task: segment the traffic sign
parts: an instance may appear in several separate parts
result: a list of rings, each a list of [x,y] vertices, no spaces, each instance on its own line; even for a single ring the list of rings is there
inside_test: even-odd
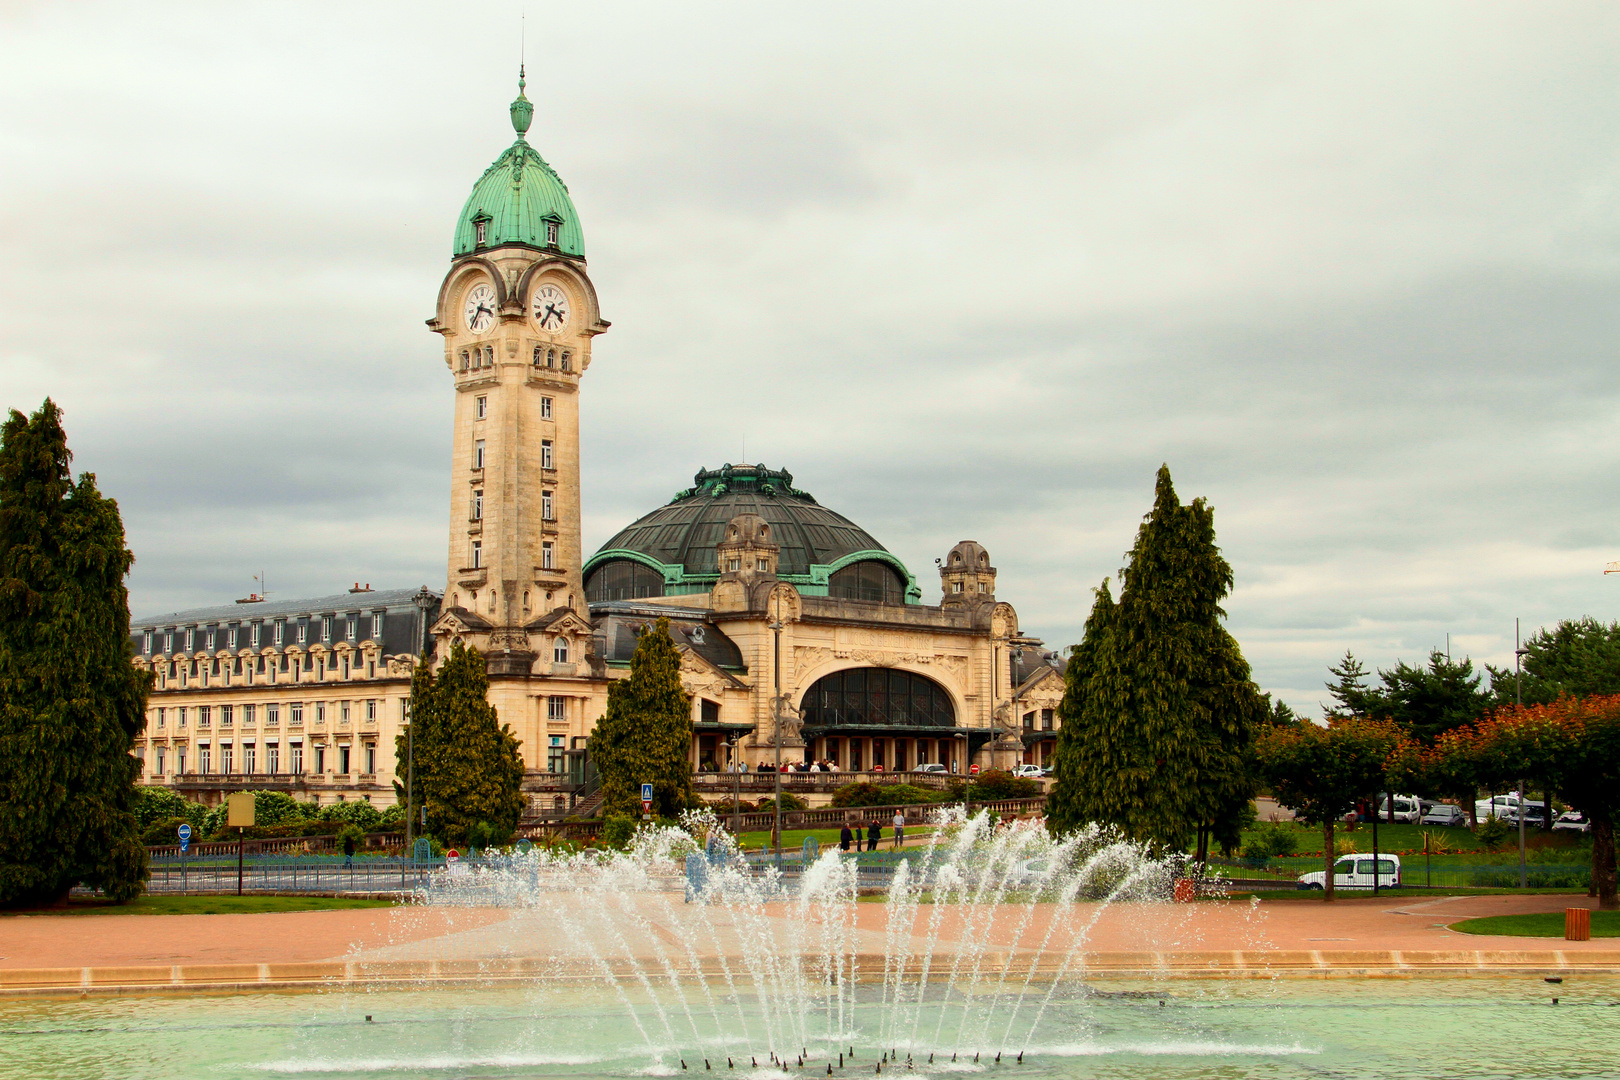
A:
[[[653,799],[653,785],[650,783],[643,783],[641,786],[641,801],[644,803],[650,803]]]
[[[446,852],[447,862],[453,863],[459,861],[459,853],[456,849],[452,848]]]
[[[178,836],[183,844],[189,841],[192,835],[192,830],[189,823],[181,823],[178,828]]]

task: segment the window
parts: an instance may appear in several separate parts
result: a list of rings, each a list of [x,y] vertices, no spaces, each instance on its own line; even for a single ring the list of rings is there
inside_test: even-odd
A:
[[[318,745],[314,748],[315,754],[315,772],[320,775],[325,773],[325,745]]]
[[[371,631],[371,635],[374,640],[381,641],[383,636],[384,612],[374,612],[372,618]]]
[[[289,711],[289,721],[292,726],[297,727],[301,727],[303,722],[303,703],[299,702],[295,702],[290,704]]]
[[[541,444],[541,468],[548,469],[554,468],[553,457],[553,444],[551,440],[543,440]]]
[[[278,647],[284,644],[285,637],[285,619],[277,619],[274,624],[273,644]]]
[[[461,372],[465,373],[469,370],[470,364],[470,355],[467,349],[460,352],[460,368]]]
[[[549,736],[548,756],[547,767],[549,772],[559,774],[566,771],[566,761],[564,741],[564,736],[558,735]]]
[[[340,722],[346,724],[350,721],[350,703],[347,699],[339,703],[339,714]]]
[[[481,470],[485,468],[485,440],[476,440],[474,446],[474,459],[473,468],[477,470]]]
[[[480,540],[473,540],[471,543],[471,567],[474,569],[482,568],[482,545]]]
[[[187,708],[183,706],[177,708],[177,714],[178,720],[177,725],[180,729],[186,727],[187,719]]]
[[[1041,724],[1042,730],[1049,731],[1054,730],[1054,709],[1047,708],[1041,710]]]
[[[219,727],[228,727],[232,726],[233,720],[233,706],[228,704],[219,706]]]
[[[342,678],[347,679],[350,673],[350,654],[345,651],[342,655]]]
[[[833,597],[897,604],[904,603],[905,584],[901,577],[887,564],[874,560],[864,560],[846,566],[835,572],[828,578],[828,596]]]
[[[332,616],[321,616],[321,640],[325,643],[330,643],[331,639],[332,625]]]
[[[227,648],[233,650],[237,649],[237,626],[232,626],[227,631]]]
[[[358,616],[350,615],[346,621],[346,639],[352,642],[356,639],[358,624]]]
[[[542,367],[544,360],[544,349],[540,346],[535,346],[532,356],[532,362],[535,367]]]
[[[559,237],[559,223],[552,221],[548,221],[546,225],[546,242],[548,246],[557,246]]]
[[[555,639],[553,658],[555,663],[565,663],[569,662],[569,647],[567,638],[560,636]]]
[[[166,711],[164,707],[158,707],[156,710],[156,727],[162,729],[165,725],[165,715]]]
[[[741,558],[732,558],[728,560],[726,568],[728,572],[737,572],[741,570]]]
[[[173,631],[166,631],[164,635],[164,653],[173,653]]]
[[[260,633],[262,624],[258,622],[254,622],[251,626],[250,637],[250,643],[253,648],[259,648],[261,639]]]
[[[254,726],[256,718],[256,706],[253,704],[245,704],[241,706],[242,716],[242,723],[246,726]]]
[[[549,696],[547,707],[547,718],[551,721],[562,721],[566,719],[566,698],[559,696]]]
[[[480,247],[487,245],[487,221],[479,221],[475,223],[475,244]]]
[[[195,627],[186,627],[185,647],[187,652],[194,651],[195,631]]]
[[[952,593],[962,593],[964,590],[964,582],[957,581],[952,583]]]
[[[324,724],[326,717],[326,706],[325,702],[317,702],[314,704],[315,712],[315,721],[318,726]]]
[[[207,744],[199,745],[199,772],[204,775],[208,775],[211,770],[211,759],[210,748]]]
[[[1023,714],[1022,719],[1022,726],[1024,730],[1035,730],[1035,725],[1036,711],[1031,711]]]
[[[546,352],[546,368],[555,368],[556,353],[555,349],[548,349]]]
[[[561,354],[560,363],[560,370],[564,372],[571,372],[571,351],[567,350],[563,350]]]
[[[483,347],[484,366],[491,368],[494,366],[494,350],[492,345]]]
[[[248,743],[243,746],[242,762],[243,772],[250,775],[256,772],[256,749],[254,744]]]
[[[344,745],[340,745],[338,749],[339,764],[338,773],[342,775],[348,775],[350,771],[350,746]]]
[[[220,770],[221,774],[228,775],[233,772],[233,747],[229,744],[223,744],[220,748]]]
[[[206,650],[213,651],[216,646],[216,632],[215,628],[211,627],[206,630]]]
[[[542,515],[542,520],[554,520],[554,504],[553,493],[549,491],[543,491],[541,503]]]
[[[290,748],[290,764],[291,772],[296,775],[302,774],[303,770],[303,747],[301,743],[293,743]]]
[[[590,602],[637,599],[664,595],[664,580],[662,574],[638,562],[627,559],[615,559],[597,566],[585,581],[586,601]]]
[[[554,543],[550,541],[542,541],[542,569],[555,569],[555,564]]]
[[[540,410],[542,419],[552,419],[553,400],[551,397],[542,397]]]
[[[155,748],[155,775],[162,776],[165,774],[165,748],[161,746]]]
[[[186,770],[186,762],[187,752],[186,747],[182,746],[177,748],[176,753],[176,767],[175,771],[177,775],[183,775]]]
[[[817,681],[804,695],[804,724],[809,728],[860,726],[951,727],[955,725],[954,707],[948,694],[942,687],[925,677],[891,669],[855,668],[833,673]]]
[[[473,491],[471,519],[475,521],[481,521],[483,516],[483,492],[480,488]]]
[[[487,396],[478,396],[476,399],[476,418],[480,420],[485,419],[487,415]]]
[[[197,726],[200,728],[206,728],[210,726],[211,720],[211,707],[207,706],[199,706],[197,709]]]
[[[366,712],[366,719],[368,723],[375,723],[378,713],[376,700],[368,700],[366,703],[367,707]]]
[[[143,633],[143,654],[151,654],[153,643],[153,633],[150,629]]]
[[[266,772],[271,775],[277,775],[279,772],[279,748],[277,743],[269,743],[266,748]]]
[[[375,744],[365,744],[364,749],[364,757],[365,765],[364,772],[367,774],[375,774],[376,750]]]

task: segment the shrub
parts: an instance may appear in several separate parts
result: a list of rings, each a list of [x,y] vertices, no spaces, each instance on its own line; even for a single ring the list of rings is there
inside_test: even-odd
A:
[[[610,814],[605,817],[599,836],[603,846],[621,850],[626,848],[635,830],[635,821],[626,814]]]
[[[404,803],[397,803],[381,811],[379,825],[384,828],[403,828],[406,811]]]
[[[335,846],[342,851],[348,843],[352,843],[355,849],[363,847],[365,839],[363,831],[353,823],[345,822],[335,835]]]
[[[1507,846],[1510,836],[1515,831],[1503,820],[1494,816],[1483,819],[1473,830],[1476,839],[1486,852],[1496,852]]]
[[[254,797],[256,826],[265,827],[272,827],[302,822],[306,816],[306,804],[301,804],[286,793],[271,791],[258,791]]]
[[[369,803],[361,801],[342,801],[321,808],[319,815],[321,820],[347,822],[355,825],[363,831],[374,831],[381,821],[382,814]]]
[[[186,819],[177,816],[150,822],[145,826],[141,834],[141,842],[148,846],[178,844],[178,828]]]
[[[1287,823],[1271,822],[1262,825],[1251,832],[1249,840],[1243,847],[1243,853],[1246,857],[1262,859],[1273,857],[1287,857],[1296,854],[1299,849],[1299,834],[1297,829]]]
[[[993,770],[982,773],[970,781],[967,788],[968,801],[992,801],[1035,798],[1041,794],[1041,785],[1037,780],[1026,777],[1013,777],[1010,772]]]
[[[834,794],[831,805],[835,807],[857,807],[928,804],[938,801],[939,793],[904,783],[862,783],[841,786]]]

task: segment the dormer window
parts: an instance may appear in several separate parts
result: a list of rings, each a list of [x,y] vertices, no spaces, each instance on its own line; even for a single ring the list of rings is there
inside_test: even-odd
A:
[[[487,245],[487,221],[475,221],[475,242],[476,246],[482,247]]]
[[[559,223],[549,220],[546,224],[546,242],[548,246],[554,247],[558,245],[559,239]]]
[[[741,569],[741,558],[732,558],[728,560],[727,567],[727,572],[739,572]]]
[[[560,636],[555,639],[553,659],[555,663],[569,663],[569,648],[567,639]]]

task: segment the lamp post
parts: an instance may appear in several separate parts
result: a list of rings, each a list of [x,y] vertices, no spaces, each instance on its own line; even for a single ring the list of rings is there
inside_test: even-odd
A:
[[[783,704],[781,694],[780,669],[780,639],[783,625],[780,619],[780,605],[778,601],[776,618],[768,626],[774,637],[774,661],[772,711],[774,755],[775,759],[772,842],[777,854],[777,862],[780,866],[782,855],[781,830],[781,758],[782,738],[781,725]]]
[[[1522,778],[1519,784],[1518,821],[1519,843],[1519,886],[1522,890],[1527,887],[1526,853],[1525,848],[1525,822],[1527,809],[1525,799],[1526,782]],[[1520,635],[1520,620],[1515,618],[1515,707],[1522,706],[1522,696],[1521,683],[1523,650]],[[1546,811],[1550,813],[1550,805]]]
[[[734,795],[732,829],[734,836],[740,836],[741,826],[740,796],[741,792],[741,773],[738,767],[738,748],[740,733],[734,731],[729,733],[727,739],[729,755],[729,764],[734,777],[735,790]]]

